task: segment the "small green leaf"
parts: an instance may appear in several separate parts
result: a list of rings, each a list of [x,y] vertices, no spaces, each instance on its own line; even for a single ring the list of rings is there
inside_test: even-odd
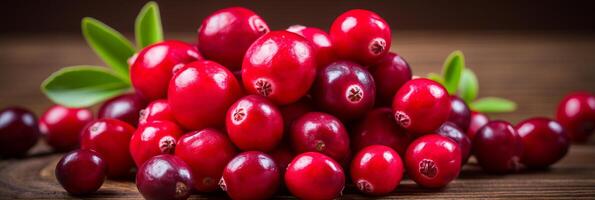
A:
[[[85,38],[91,47],[101,59],[115,71],[117,75],[121,77],[129,83],[129,69],[127,61],[135,52],[135,50],[130,42],[123,36],[120,33],[99,21],[93,18],[85,17],[82,21],[82,31]]]
[[[130,89],[130,84],[125,80],[120,77],[115,75],[107,69],[103,67],[89,66],[74,66],[70,67],[66,67],[52,74],[42,83],[41,88],[42,92],[51,100],[55,103],[69,107],[88,107],[105,100],[123,93]]]
[[[135,22],[135,31],[136,43],[138,48],[142,48],[152,44],[163,40],[163,35],[162,26],[159,9],[157,3],[153,2],[148,2],[142,9],[138,15]]]
[[[444,87],[448,90],[449,94],[455,94],[459,84],[461,76],[463,70],[465,65],[463,53],[458,50],[453,52],[449,55],[445,61],[442,72],[444,79]]]
[[[487,113],[496,113],[511,112],[515,110],[517,106],[515,102],[506,99],[495,97],[487,97],[479,99],[478,99],[474,101],[470,104],[471,109],[475,111]]]
[[[479,87],[477,78],[473,71],[467,68],[464,68],[462,74],[458,88],[459,96],[468,104],[477,98]]]
[[[427,78],[435,81],[443,85],[444,85],[444,80],[442,76],[438,74],[434,73],[429,73],[427,76]]]

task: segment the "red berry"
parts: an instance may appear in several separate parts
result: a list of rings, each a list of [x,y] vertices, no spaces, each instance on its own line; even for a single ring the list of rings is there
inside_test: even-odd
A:
[[[418,136],[427,133],[431,132],[437,129],[446,121],[449,116],[451,108],[450,103],[450,97],[444,87],[440,84],[431,80],[423,78],[409,80],[399,90],[394,97],[392,106],[395,119],[399,125]]]
[[[139,191],[145,199],[176,199],[183,200],[188,198],[191,193],[192,179],[192,174],[189,166],[180,159],[172,155],[159,155],[150,159],[141,166],[140,166],[136,175],[136,184]]]
[[[341,196],[345,185],[345,175],[341,165],[329,157],[319,153],[313,152],[306,152],[295,157],[289,165],[285,174],[285,183],[291,194],[300,199],[334,199]]]
[[[55,150],[63,152],[75,149],[79,146],[81,130],[90,122],[93,120],[93,114],[91,110],[82,108],[68,108],[60,105],[56,105],[49,108],[40,118],[39,127],[40,131],[45,137],[46,142]]]
[[[479,164],[486,172],[493,173],[505,173],[519,170],[520,165],[519,162],[523,152],[522,139],[513,127],[508,122],[497,120],[495,121],[491,121],[480,129],[477,133],[473,141],[473,152]]]
[[[117,119],[128,123],[133,126],[137,126],[140,114],[140,112],[147,104],[146,102],[135,94],[125,94],[113,98],[103,103],[99,110],[98,114],[98,118],[102,119],[105,118]]]
[[[268,26],[263,19],[251,10],[241,7],[232,7],[219,10],[215,12],[203,20],[198,32],[198,46],[200,51],[207,59],[215,61],[227,67],[231,70],[236,70],[241,68],[243,57],[247,50],[253,42],[261,36],[270,31]]]
[[[408,81],[412,79],[412,74],[411,69],[408,63],[399,55],[395,53],[389,52],[386,56],[381,59],[380,62],[369,68],[370,73],[373,77],[375,82],[376,90],[376,105],[385,106],[390,106],[393,98],[397,91]]]
[[[288,145],[279,145],[276,149],[268,153],[273,159],[278,167],[280,172],[280,174],[284,174],[286,169],[289,164],[293,159],[295,157],[293,153]]]
[[[312,27],[307,27],[300,25],[293,25],[286,29],[287,31],[295,33],[302,36],[309,41],[310,41],[316,51],[317,64],[317,68],[321,68],[331,63],[336,60],[332,47],[330,36],[324,31],[320,29]]]
[[[241,93],[240,86],[231,72],[224,67],[214,62],[208,61],[196,61],[187,65],[174,75],[170,83],[168,94],[168,102],[177,122],[186,129],[191,130],[199,130],[210,127],[223,127],[225,120],[225,113],[230,106],[240,97]]]
[[[273,159],[269,155],[256,151],[249,151],[240,154],[230,161],[225,168],[220,183],[221,188],[233,199],[269,199],[277,190],[280,184],[280,171]]]
[[[148,122],[157,121],[168,121],[175,122],[175,119],[168,103],[167,100],[161,99],[152,102],[144,109],[140,111],[140,114],[139,121],[138,125],[141,126],[148,123]]]
[[[171,40],[169,41],[160,42],[149,46],[140,51],[134,62],[130,68],[130,79],[136,92],[146,99],[150,100],[154,100],[166,97],[169,82],[173,74],[174,69],[179,67],[183,64],[198,60],[202,60],[202,58],[194,46],[180,41]]]
[[[214,129],[205,129],[200,131],[196,131],[186,134],[180,138],[176,146],[175,155],[185,161],[190,167],[192,171],[195,190],[202,192],[210,192],[215,191],[218,187],[218,181],[222,174],[225,167],[230,160],[234,158],[237,152],[230,140],[222,133]]]
[[[470,139],[469,138],[458,126],[451,122],[445,122],[436,132],[438,134],[449,138],[456,142],[459,146],[461,150],[461,155],[462,161],[461,159],[463,165],[466,164],[471,154],[472,144]]]
[[[255,41],[246,52],[242,66],[242,78],[244,86],[248,93],[253,94],[258,94],[267,98],[277,104],[284,105],[298,101],[301,97],[305,96],[314,81],[316,73],[316,67],[315,50],[310,43],[304,38],[294,33],[283,31],[274,31],[264,35]]]
[[[352,120],[362,116],[374,106],[375,96],[375,85],[372,76],[364,69],[359,65],[355,63],[346,61],[337,61],[321,69],[318,74],[312,89],[312,94],[314,101],[319,108],[344,120]]]
[[[107,165],[103,158],[96,152],[89,150],[75,150],[65,155],[57,164],[55,170],[55,174],[56,178],[62,187],[69,193],[75,195],[83,195],[92,193],[98,190],[105,180],[107,171]]]
[[[129,175],[131,168],[135,165],[129,151],[129,146],[132,135],[136,129],[130,125],[122,121],[114,119],[99,119],[88,124],[81,132],[81,149],[89,149],[101,154],[104,159],[107,163],[108,170],[107,175],[111,178],[120,178]]]
[[[523,154],[521,158],[521,163],[532,168],[544,168],[557,162],[566,155],[570,146],[570,140],[561,124],[551,119],[540,117],[539,117],[526,120],[517,124],[515,128],[522,140],[523,144]]]
[[[293,122],[305,114],[309,112],[311,112],[315,111],[311,98],[307,97],[305,97],[294,103],[280,107],[279,108],[281,112],[284,124],[284,128],[285,132],[290,130],[293,123]]]
[[[351,135],[352,146],[354,151],[359,151],[364,148],[371,145],[384,145],[390,147],[401,155],[404,155],[410,142],[411,142],[405,130],[398,125],[394,120],[392,112],[390,108],[376,108],[366,114],[362,121],[357,124]]]
[[[464,131],[467,131],[469,127],[471,119],[471,111],[467,105],[463,100],[458,97],[454,95],[450,97],[451,109],[451,111],[447,121],[451,122],[458,126],[458,127]]]
[[[337,17],[331,26],[330,33],[335,52],[339,58],[353,60],[365,65],[370,65],[374,64],[384,57],[388,53],[391,46],[391,31],[389,26],[385,20],[375,13],[367,10],[355,9],[346,12]]]
[[[26,154],[28,150],[36,144],[40,134],[37,119],[32,112],[23,108],[15,107],[9,107],[11,108],[6,108],[0,111],[0,156],[5,157],[20,157]]]
[[[145,161],[157,155],[164,154],[173,154],[175,150],[178,139],[184,132],[174,123],[167,121],[153,121],[139,127],[134,133],[130,141],[130,153],[135,162],[137,167],[141,166]]]
[[[432,188],[440,188],[445,186],[458,176],[461,168],[461,151],[458,144],[446,137],[434,134],[430,134],[421,137],[412,142],[407,151],[405,158],[406,170],[410,178],[423,187]]]
[[[595,130],[595,95],[587,92],[575,92],[569,94],[562,100],[558,106],[556,118],[565,129],[571,139],[576,142],[586,142],[590,136]]]
[[[383,195],[388,194],[397,188],[403,175],[403,165],[400,157],[391,147],[380,145],[373,145],[365,148],[356,154],[351,164],[351,178],[358,189],[360,191],[367,194],[376,195]]]
[[[336,118],[329,114],[317,112],[311,112],[300,117],[293,125],[290,134],[290,140],[292,144],[292,148],[295,153],[300,153],[312,151],[315,152],[319,152],[329,156],[337,161],[341,163],[345,163],[349,156],[350,151],[349,146],[349,136],[343,124]]]
[[[226,126],[228,134],[231,140],[236,146],[245,151],[251,150],[266,151],[272,151],[279,143],[283,136],[283,121],[281,113],[270,101],[263,97],[255,95],[250,95],[240,99],[231,106],[228,111],[226,117]]]
[[[471,114],[470,122],[469,127],[466,133],[472,142],[478,130],[488,123],[490,121],[487,115],[484,114],[479,112],[472,111]]]

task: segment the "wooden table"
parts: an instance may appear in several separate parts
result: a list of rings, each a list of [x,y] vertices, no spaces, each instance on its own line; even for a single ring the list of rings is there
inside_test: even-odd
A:
[[[595,91],[595,35],[587,33],[485,32],[421,32],[409,31],[395,33],[393,49],[403,55],[411,65],[415,74],[422,76],[431,71],[438,72],[445,57],[453,50],[460,49],[465,53],[467,65],[476,72],[480,80],[480,96],[499,96],[515,100],[520,106],[515,113],[492,115],[491,118],[508,120],[514,123],[532,116],[544,116],[553,117],[557,103],[567,92],[578,90]],[[568,155],[547,171],[526,171],[509,175],[491,175],[483,173],[473,161],[464,168],[459,178],[440,191],[419,188],[407,178],[390,198],[420,199],[439,198],[544,198],[595,199],[595,137],[588,144],[573,145]],[[102,64],[79,35],[1,35],[0,41],[0,107],[11,105],[22,105],[30,108],[39,114],[51,104],[39,91],[39,85],[44,78],[61,67],[80,64]],[[0,161],[0,198],[69,198],[53,177],[53,169],[61,155],[50,153],[46,145],[41,142],[31,152],[31,156],[25,159]],[[93,197],[100,198],[141,198],[132,181],[107,181]],[[192,41],[194,36],[190,34],[171,34],[167,37]],[[344,199],[365,198],[348,187]],[[223,193],[206,196],[192,196],[192,198],[226,198]],[[278,198],[292,198],[281,194]]]

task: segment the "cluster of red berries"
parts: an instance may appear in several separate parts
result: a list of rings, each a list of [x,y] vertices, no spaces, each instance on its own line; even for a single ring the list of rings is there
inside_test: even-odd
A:
[[[320,29],[295,25],[280,31],[271,31],[263,19],[248,9],[235,7],[217,11],[205,19],[198,30],[198,46],[178,41],[165,41],[146,47],[130,60],[131,80],[136,93],[117,97],[104,103],[96,120],[90,110],[53,106],[40,118],[39,129],[49,145],[59,152],[80,148],[65,155],[56,167],[56,178],[70,194],[85,194],[97,191],[106,177],[117,178],[130,176],[136,166],[136,186],[146,199],[185,199],[193,192],[212,192],[222,188],[233,199],[269,199],[281,187],[286,187],[291,194],[303,199],[334,199],[341,195],[347,180],[351,180],[358,190],[368,195],[387,195],[396,189],[405,173],[422,187],[435,188],[443,187],[456,178],[462,167],[473,153],[484,170],[493,173],[513,172],[523,165],[532,168],[543,168],[555,163],[567,153],[570,140],[584,141],[595,130],[595,96],[588,93],[570,94],[559,106],[557,121],[545,118],[534,118],[521,122],[515,127],[504,121],[491,121],[482,113],[472,112],[463,100],[449,94],[441,84],[425,78],[412,79],[411,69],[403,57],[389,51],[391,44],[391,31],[385,20],[375,13],[365,10],[349,10],[333,21],[329,35]],[[23,109],[8,109],[0,112],[0,153],[4,156],[22,155],[35,143],[39,134],[35,115]]]

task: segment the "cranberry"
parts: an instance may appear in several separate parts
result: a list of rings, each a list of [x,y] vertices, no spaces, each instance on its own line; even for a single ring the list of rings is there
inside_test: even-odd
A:
[[[93,114],[91,110],[82,108],[68,108],[60,105],[56,105],[49,108],[40,118],[39,127],[40,131],[45,137],[46,142],[55,150],[63,152],[75,149],[79,146],[81,130],[90,122],[93,120]]]
[[[203,20],[198,32],[198,46],[201,53],[208,59],[215,61],[232,70],[240,69],[242,64],[242,60],[247,50],[253,42],[261,36],[270,31],[268,26],[263,19],[251,10],[241,7],[232,7],[219,10],[215,12]]]
[[[331,63],[336,59],[333,51],[330,36],[324,31],[320,29],[312,27],[307,27],[300,25],[294,25],[287,28],[287,31],[292,32],[298,34],[302,36],[312,43],[316,51],[317,64],[317,68],[321,68]]]
[[[75,150],[65,155],[57,164],[55,170],[55,176],[62,187],[69,193],[75,195],[81,195],[93,193],[99,189],[105,180],[107,171],[107,165],[103,158],[96,152],[89,150]]]
[[[433,131],[440,127],[448,118],[451,110],[450,101],[450,97],[444,87],[435,81],[423,78],[409,80],[399,90],[394,97],[392,106],[394,113],[395,121],[400,125],[417,136]]]
[[[317,112],[312,112],[304,115],[294,122],[290,134],[290,140],[292,144],[292,148],[295,153],[300,153],[312,151],[319,152],[329,156],[341,163],[345,163],[347,160],[350,152],[349,145],[349,136],[343,124],[336,118],[329,114]]]
[[[194,46],[180,41],[170,40],[157,43],[149,46],[140,51],[130,69],[130,78],[136,92],[141,96],[149,100],[154,100],[166,97],[168,86],[175,67],[185,63],[188,63],[197,60],[202,60],[202,58]]]
[[[314,81],[316,73],[316,69],[315,50],[310,43],[304,38],[294,33],[283,31],[274,31],[264,35],[255,41],[246,52],[242,66],[242,79],[245,87],[248,93],[261,95],[268,98],[277,104],[284,105],[292,103],[297,101],[306,94]]]
[[[487,115],[484,114],[479,112],[472,111],[471,114],[470,122],[469,127],[466,133],[472,142],[478,130],[488,123],[490,121]]]
[[[359,190],[364,193],[374,195],[383,195],[388,194],[397,188],[402,178],[404,170],[401,159],[397,153],[391,147],[380,145],[372,145],[361,150],[354,158],[351,164],[351,178]]]
[[[225,168],[220,183],[221,188],[233,199],[269,199],[277,190],[280,184],[280,170],[274,161],[269,155],[256,151],[249,151],[240,154],[230,161]]]
[[[408,63],[399,55],[395,53],[390,52],[381,59],[379,63],[374,65],[369,68],[369,70],[374,79],[377,90],[376,93],[376,105],[381,106],[390,106],[393,98],[397,91],[408,81],[412,79],[412,74],[411,69]]]
[[[131,125],[122,121],[114,119],[99,119],[88,124],[81,132],[81,149],[90,149],[102,155],[107,164],[108,169],[107,174],[109,178],[119,178],[127,176],[134,164],[133,160],[129,152],[129,145],[131,137],[135,130]]]
[[[250,95],[240,99],[231,106],[228,111],[226,117],[226,126],[228,134],[232,142],[238,147],[243,150],[250,150],[269,151],[274,149],[281,140],[283,136],[283,121],[281,113],[276,107],[264,97],[255,95]]]
[[[269,154],[273,159],[278,167],[280,171],[280,174],[284,174],[287,167],[294,157],[293,153],[288,145],[279,145],[276,149],[270,152]]]
[[[156,156],[150,159],[139,168],[136,177],[136,184],[139,191],[145,199],[187,199],[191,193],[192,179],[192,174],[189,166],[180,159],[172,155],[165,154]]]
[[[186,134],[179,139],[175,151],[175,155],[185,161],[190,167],[192,171],[195,190],[202,192],[210,192],[215,191],[218,187],[218,181],[221,176],[226,165],[237,153],[236,149],[226,135],[214,129],[205,129],[200,131],[196,131]]]
[[[130,153],[137,167],[141,166],[145,161],[157,155],[164,154],[173,154],[175,150],[178,139],[184,132],[174,123],[167,121],[153,121],[139,127],[134,133],[130,141]]]
[[[36,144],[40,134],[37,119],[33,113],[23,108],[15,107],[9,107],[11,108],[6,108],[0,111],[0,156],[5,157],[20,157],[26,154],[28,150]]]
[[[170,83],[168,94],[168,101],[171,109],[177,122],[185,128],[191,130],[199,130],[210,127],[222,127],[225,122],[225,113],[230,106],[240,97],[241,93],[240,85],[234,77],[232,73],[224,67],[214,62],[208,61],[199,61],[187,64],[184,68],[174,75]]]
[[[401,155],[404,155],[410,142],[410,140],[405,130],[398,125],[395,122],[390,108],[376,108],[366,114],[362,121],[359,122],[353,130],[354,130],[351,135],[352,146],[354,151],[359,151],[365,147],[372,145],[385,145],[391,147]]]
[[[517,124],[515,128],[522,140],[523,144],[523,153],[521,159],[521,163],[532,168],[544,168],[555,163],[565,156],[570,146],[570,140],[560,123],[550,119],[541,117],[536,117],[524,121]]]
[[[100,108],[98,114],[98,118],[109,118],[121,120],[130,124],[131,125],[136,126],[138,123],[140,112],[147,104],[146,102],[135,94],[125,94],[113,98],[105,102]]]
[[[461,155],[462,161],[461,159],[463,165],[466,164],[471,154],[472,144],[470,139],[469,138],[458,126],[451,122],[445,122],[436,132],[440,135],[445,136],[451,139],[456,142],[459,146],[461,150]]]
[[[346,12],[337,17],[332,24],[330,31],[330,37],[335,48],[335,52],[339,58],[354,60],[365,65],[370,65],[374,64],[384,57],[388,53],[391,46],[391,31],[389,26],[385,20],[375,13],[367,10],[355,9]]]
[[[473,143],[473,148],[474,154],[479,164],[486,172],[493,173],[504,173],[518,170],[520,166],[519,162],[523,152],[523,143],[521,138],[514,128],[508,122],[497,120],[491,121],[480,129],[475,136]]]
[[[567,95],[560,103],[557,110],[557,119],[564,128],[571,139],[576,142],[586,142],[591,134],[595,131],[595,97],[593,94],[586,92],[575,92]]]
[[[454,95],[450,97],[451,109],[451,111],[447,121],[451,122],[455,124],[461,129],[464,131],[467,131],[469,127],[471,119],[471,111],[467,105],[463,100],[458,97]]]
[[[174,123],[175,119],[168,103],[167,100],[161,99],[152,102],[144,109],[140,111],[140,114],[139,121],[138,125],[141,126],[148,123],[148,122],[157,121],[170,121]]]
[[[410,178],[423,187],[432,188],[440,188],[445,186],[459,175],[461,168],[461,151],[458,144],[446,137],[434,134],[430,134],[421,137],[412,142],[407,151],[405,158],[406,170]]]
[[[285,174],[285,183],[291,194],[300,199],[334,199],[341,196],[345,185],[345,175],[341,165],[329,157],[319,153],[313,152],[306,152],[295,157],[289,165]]]
[[[295,120],[296,120],[300,117],[309,112],[313,112],[315,110],[313,106],[313,104],[311,98],[305,97],[296,102],[279,108],[281,112],[284,123],[284,130],[288,132],[291,128],[291,126]]]

